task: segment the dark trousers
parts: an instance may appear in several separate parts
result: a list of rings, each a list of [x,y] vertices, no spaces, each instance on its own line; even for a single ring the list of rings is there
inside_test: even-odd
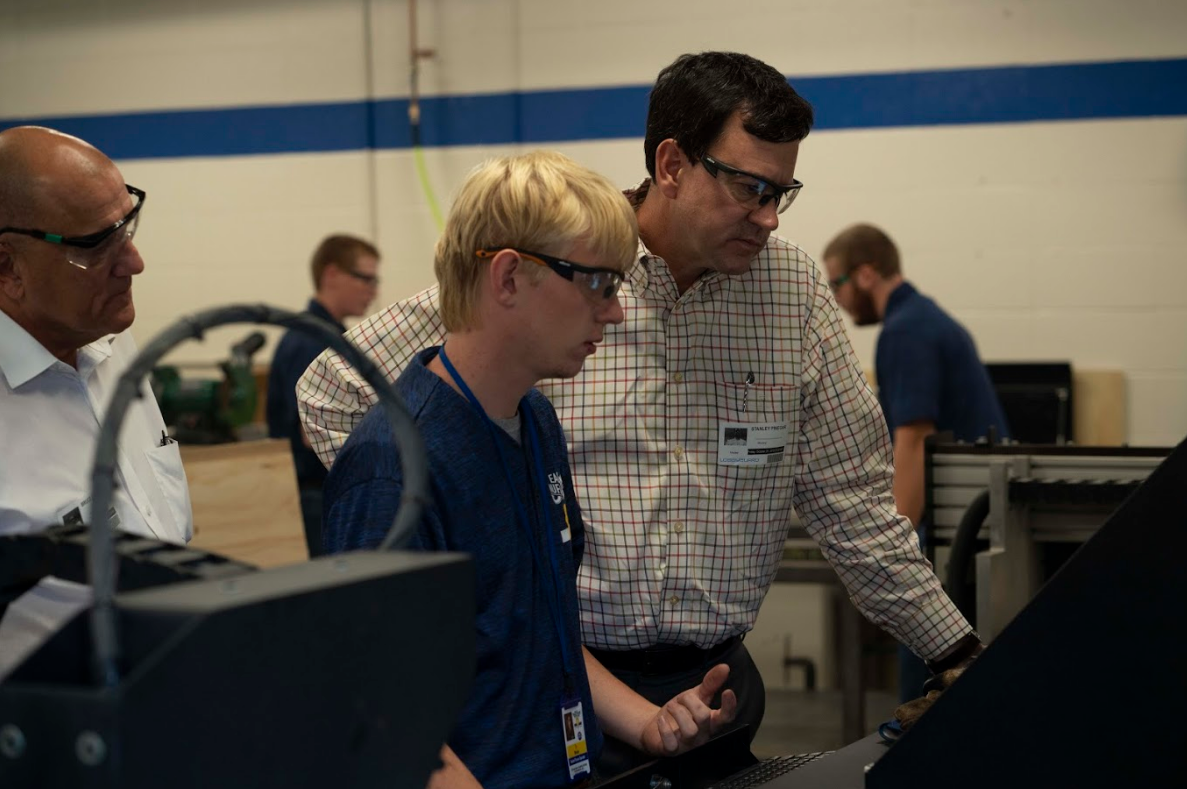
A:
[[[307,546],[310,558],[314,558],[323,554],[322,537],[322,520],[323,490],[321,486],[309,486],[300,488],[299,497]]]
[[[749,725],[752,739],[765,714],[765,688],[761,675],[744,645],[740,642],[719,658],[710,663],[685,672],[672,674],[644,674],[634,671],[611,671],[620,680],[653,703],[662,705],[680,693],[699,685],[707,671],[720,662],[730,666],[730,674],[724,689],[732,689],[737,696],[738,704],[734,725]],[[603,780],[657,758],[640,751],[610,736],[606,736],[602,753],[597,765],[597,775]],[[720,706],[720,693],[711,704],[715,709]]]

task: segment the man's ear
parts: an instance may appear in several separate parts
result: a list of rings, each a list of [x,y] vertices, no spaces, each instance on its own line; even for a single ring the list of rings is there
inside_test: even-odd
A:
[[[19,300],[23,294],[23,281],[16,263],[16,259],[8,245],[0,242],[0,292],[10,299]]]
[[[669,138],[661,142],[656,150],[655,163],[656,172],[654,183],[665,197],[675,198],[683,174],[691,165],[689,160],[674,139]]]
[[[499,252],[485,264],[488,268],[486,276],[487,284],[497,303],[506,307],[513,306],[519,289],[519,284],[516,280],[516,275],[524,264],[522,259],[515,251],[508,249],[504,249]]]
[[[871,265],[865,263],[857,265],[852,269],[851,276],[854,282],[860,289],[868,291],[874,287],[881,278]]]
[[[323,269],[319,290],[331,286],[336,286],[341,279],[346,274],[334,263],[330,263]]]

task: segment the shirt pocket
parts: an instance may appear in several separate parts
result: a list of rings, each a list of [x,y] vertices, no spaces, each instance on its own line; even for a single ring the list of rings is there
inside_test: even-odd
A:
[[[192,512],[187,480],[181,459],[179,445],[176,441],[170,441],[164,445],[145,450],[145,455],[169,517],[172,521],[168,538],[181,542],[187,542],[192,536]]]
[[[759,582],[769,578],[771,569],[778,560],[789,528],[795,477],[795,459],[799,417],[799,388],[794,386],[726,383],[718,382],[715,386],[718,425],[714,425],[714,457],[717,501],[716,512],[729,553],[737,558],[741,566],[734,569],[743,576]],[[746,465],[722,465],[717,463],[716,448],[720,440],[720,421],[745,425],[787,423],[787,434],[783,457],[780,462]]]
[[[798,417],[798,387],[782,385],[749,385],[719,382],[715,384],[717,424],[713,425],[713,461],[719,490],[727,502],[737,503],[755,499],[790,502]],[[717,452],[721,438],[719,428],[726,421],[744,426],[763,424],[785,424],[787,428],[785,449],[781,461],[755,464],[722,465],[718,463]]]

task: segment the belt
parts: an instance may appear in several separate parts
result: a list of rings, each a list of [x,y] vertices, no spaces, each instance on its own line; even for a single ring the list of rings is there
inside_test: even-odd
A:
[[[660,645],[652,648],[637,650],[606,650],[587,647],[589,652],[610,671],[629,671],[648,675],[671,674],[689,671],[707,666],[722,657],[742,641],[742,636],[734,636],[715,646],[708,648],[701,648],[691,645]]]

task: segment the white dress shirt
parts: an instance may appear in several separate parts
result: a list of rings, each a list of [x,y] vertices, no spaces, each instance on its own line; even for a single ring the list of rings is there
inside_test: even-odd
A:
[[[0,311],[0,534],[36,531],[77,518],[90,523],[91,472],[99,429],[120,376],[137,355],[136,345],[128,332],[106,337],[79,349],[76,369],[58,359],[8,316]],[[177,543],[187,542],[192,534],[192,515],[187,483],[176,441],[161,442],[166,427],[147,381],[142,386],[143,396],[130,404],[120,436],[111,524],[125,531]]]
[[[834,299],[812,260],[797,247],[773,235],[746,275],[729,276],[709,271],[681,294],[665,262],[641,245],[638,263],[629,270],[620,294],[626,322],[605,327],[605,340],[575,379],[542,381],[538,388],[552,401],[568,437],[575,485],[586,527],[586,549],[578,580],[584,643],[604,649],[636,649],[662,644],[714,645],[751,628],[780,561],[794,508],[865,614],[927,659],[938,657],[972,629],[946,595],[922,552],[910,523],[895,512],[890,441],[883,415],[852,351]],[[297,384],[299,410],[314,449],[327,465],[377,396],[338,354],[328,351],[317,358]],[[421,348],[443,342],[435,287],[362,321],[346,335],[392,379]],[[786,459],[765,465],[729,466],[719,462],[721,427],[773,424],[786,430]]]

